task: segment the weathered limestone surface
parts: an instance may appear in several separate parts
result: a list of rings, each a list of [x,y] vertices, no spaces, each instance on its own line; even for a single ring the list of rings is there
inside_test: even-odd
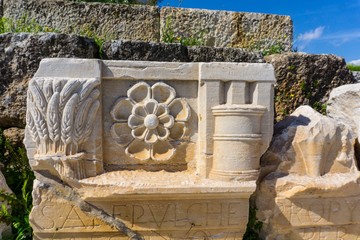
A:
[[[111,39],[128,39],[150,41],[159,41],[159,15],[159,8],[150,6],[142,6],[96,3],[88,3],[57,0],[30,0],[4,0],[4,16],[10,18],[18,18],[25,14],[31,19],[35,19],[40,25],[50,27],[64,33],[77,33],[86,32],[90,30],[99,35],[106,36]]]
[[[277,86],[275,90],[275,98],[276,120],[279,121],[293,112],[298,107],[302,105],[309,105],[320,112],[325,113],[326,104],[331,90],[339,86],[356,82],[351,73],[347,68],[344,59],[333,55],[315,55],[299,53],[286,53],[279,55],[272,55],[265,57],[266,62],[270,63],[274,66],[277,82]]]
[[[193,36],[204,41],[206,46],[225,47],[253,48],[260,50],[266,49],[273,45],[278,44],[283,47],[283,51],[290,51],[292,47],[292,22],[289,16],[272,15],[268,14],[247,13],[224,11],[218,11],[164,7],[160,11],[161,21],[161,38],[166,32],[166,20],[170,26],[169,28],[178,36],[189,37]]]
[[[360,82],[360,72],[358,71],[352,71],[352,73],[354,77],[357,82]]]
[[[149,42],[136,41],[120,40],[115,41],[108,41],[103,46],[103,52],[104,50],[103,58],[111,60],[125,60],[148,61],[167,61],[171,62],[175,61],[182,62],[260,62],[258,63],[264,62],[263,58],[261,54],[237,48],[218,48],[199,46],[188,47],[178,44],[172,44]]]
[[[25,124],[26,96],[27,86],[28,82],[37,69],[42,58],[49,57],[70,57],[93,58],[99,57],[98,53],[98,49],[93,40],[78,36],[52,33],[44,34],[25,34],[27,33],[11,34],[9,33],[0,35],[0,90],[0,128],[17,127],[23,128]]]
[[[6,140],[13,146],[19,146],[23,147],[23,144],[22,144],[24,137],[24,129],[20,128],[13,127],[11,128],[10,128],[3,130],[3,133]]]
[[[34,191],[34,206],[30,217],[36,239],[75,237],[82,239],[141,239],[136,233],[147,239],[206,239],[210,238],[225,239],[242,239],[248,221],[249,197],[255,190],[260,156],[268,147],[272,135],[273,111],[273,87],[275,80],[272,65],[262,63],[191,63],[131,61],[108,61],[77,59],[45,59],[29,84],[26,133],[25,141],[31,165],[37,176]]]
[[[331,91],[328,103],[327,112],[328,116],[340,122],[347,124],[353,131],[356,135],[356,137],[360,136],[360,125],[359,127],[360,113],[359,111],[360,105],[359,101],[360,97],[360,84],[347,84],[349,85],[344,85],[334,89]]]
[[[234,12],[173,8],[161,8],[149,6],[108,4],[100,3],[75,3],[71,1],[55,0],[4,0],[4,16],[11,18],[18,18],[25,14],[30,18],[34,18],[38,23],[56,29],[65,33],[78,33],[90,30],[109,39],[125,39],[160,42],[165,31],[165,23],[168,18],[171,22],[171,29],[175,32],[175,37],[186,36],[199,37],[200,41],[204,38],[206,46],[219,47],[232,47],[265,49],[274,44],[282,45],[284,51],[290,51],[292,47],[292,22],[289,16],[249,13],[238,13]],[[203,32],[202,38],[199,33]]]
[[[307,106],[302,106],[289,116],[275,125],[274,137],[268,150],[261,158],[261,180],[256,193],[257,218],[264,223],[261,232],[262,238],[270,239],[355,239],[360,235],[358,218],[360,190],[358,183],[360,175],[356,165],[354,146],[356,136],[352,130],[345,125],[331,118],[324,116]]]
[[[7,225],[6,223],[0,222],[0,239],[11,236],[11,226]],[[0,170],[0,192],[11,193],[12,193],[11,189],[8,186],[6,182],[5,178]],[[4,202],[0,201],[0,206],[2,206],[2,204],[6,204],[6,202]],[[8,206],[8,211],[10,212],[11,210]]]

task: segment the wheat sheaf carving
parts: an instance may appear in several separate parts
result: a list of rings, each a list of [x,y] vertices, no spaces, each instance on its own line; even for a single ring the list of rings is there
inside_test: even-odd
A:
[[[95,118],[100,105],[99,98],[101,92],[97,89],[101,81],[94,79],[73,79],[69,80],[65,79],[43,79],[37,78],[30,81],[27,99],[27,108],[26,121],[28,129],[37,147],[37,154],[41,156],[48,155],[73,155],[83,151],[83,146],[89,138],[92,131]]]

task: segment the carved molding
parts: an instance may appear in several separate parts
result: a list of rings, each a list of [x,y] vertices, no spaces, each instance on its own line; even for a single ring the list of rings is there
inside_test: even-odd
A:
[[[125,151],[128,156],[141,160],[167,161],[174,156],[176,150],[170,142],[183,139],[187,132],[187,126],[186,122],[190,119],[191,112],[188,103],[182,98],[176,98],[176,92],[174,88],[164,83],[160,82],[150,86],[146,82],[141,82],[136,84],[128,90],[126,98],[119,98],[112,108],[110,113],[115,123],[111,126],[111,134],[114,140],[119,144],[125,147]]]

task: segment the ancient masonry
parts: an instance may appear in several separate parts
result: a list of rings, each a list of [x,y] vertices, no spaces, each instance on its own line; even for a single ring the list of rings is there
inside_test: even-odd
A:
[[[275,125],[275,132],[273,136],[273,92],[275,77],[272,65],[264,63],[184,63],[71,59],[44,59],[29,85],[27,100],[26,129],[25,143],[32,168],[36,173],[33,195],[34,205],[30,217],[35,239],[242,239],[248,222],[249,198],[254,193],[257,210],[257,219],[263,223],[259,233],[263,239],[357,239],[360,234],[358,214],[360,189],[356,155],[359,134],[358,117],[360,84],[343,86],[332,90],[328,104],[328,116],[323,116],[307,106],[300,107],[291,115]]]
[[[30,217],[36,239],[59,239],[63,237],[81,239],[125,239],[135,232],[149,239],[205,239],[215,237],[219,239],[242,239],[248,220],[249,197],[255,191],[260,157],[266,150],[272,137],[274,72],[271,64],[259,63],[188,63],[113,61],[70,59],[44,59],[29,85],[26,136],[25,142],[32,167],[38,173],[34,191],[34,206]],[[122,234],[113,226],[115,221],[122,223]],[[66,183],[68,187],[58,184],[60,180]]]
[[[10,92],[3,92],[7,100],[13,90],[19,92],[9,119],[9,104],[2,108],[0,123],[23,125],[26,100],[26,125],[24,141],[31,166],[36,175],[33,193],[34,198],[30,221],[34,231],[34,239],[104,240],[127,239],[242,239],[249,220],[249,201],[251,194],[257,209],[256,218],[262,223],[258,233],[262,239],[360,239],[359,134],[360,85],[356,84],[339,87],[330,92],[330,88],[354,81],[343,60],[334,56],[321,56],[291,53],[271,56],[264,60],[260,54],[226,47],[242,47],[259,50],[280,44],[286,52],[291,49],[292,27],[291,18],[284,16],[187,9],[164,8],[45,0],[3,0],[1,5],[4,17],[19,18],[24,12],[39,23],[69,33],[77,26],[94,26],[93,31],[98,34],[114,33],[113,38],[130,40],[107,41],[104,46],[104,58],[111,60],[80,59],[98,57],[97,47],[88,39],[60,34],[1,34],[1,47],[5,50],[3,78],[16,82],[19,73],[11,70],[17,67],[26,73]],[[175,34],[183,34],[185,29],[189,30],[188,35],[202,38],[206,46],[194,47],[160,43],[169,23]],[[311,104],[314,99],[319,103],[327,105],[327,116],[323,116],[306,105],[294,110],[300,104]],[[279,122],[274,126],[274,94],[275,76],[277,80],[276,107]],[[41,58],[47,57],[74,57],[43,59],[38,70],[29,83],[26,97],[26,87],[29,79]],[[27,57],[26,51],[35,51],[33,58]],[[41,50],[33,50],[32,45],[42,45]],[[289,90],[299,101],[289,99]],[[64,47],[73,53],[58,51]],[[63,12],[68,13],[69,18],[63,19]],[[9,229],[1,224],[0,229]],[[294,89],[302,89],[298,94]]]

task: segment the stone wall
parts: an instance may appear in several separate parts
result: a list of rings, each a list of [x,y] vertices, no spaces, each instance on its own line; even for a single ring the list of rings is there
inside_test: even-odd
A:
[[[161,8],[150,6],[106,4],[100,3],[76,3],[68,1],[50,0],[4,0],[3,15],[9,18],[18,18],[26,13],[29,18],[33,18],[41,25],[45,25],[65,33],[83,32],[90,29],[99,35],[103,35],[110,39],[125,39],[151,41],[159,42],[166,31],[172,30],[175,37],[194,37],[202,41],[206,46],[221,47],[231,47],[250,48],[260,50],[269,48],[273,45],[279,45],[285,51],[290,51],[292,47],[292,22],[289,16],[284,16],[265,14],[232,12],[228,11],[216,11],[193,9],[172,8],[168,7]],[[165,21],[169,22],[167,27]]]
[[[195,46],[189,47],[178,44],[171,44],[139,41],[123,40],[119,40],[115,41],[108,41],[103,46],[103,59],[116,60],[154,61],[177,62],[243,62],[260,63],[265,62],[262,55],[259,53],[251,52],[238,48],[218,48],[202,46]]]
[[[355,79],[347,67],[344,59],[334,55],[319,55],[299,53],[285,53],[272,55],[265,57],[266,61],[274,66],[277,82],[275,93],[276,120],[279,121],[293,112],[298,107],[302,105],[309,105],[318,111],[324,114],[326,110],[326,102],[332,89],[345,84],[355,83]]]
[[[27,33],[13,34],[9,33],[0,35],[0,69],[0,128],[18,127],[23,128],[25,124],[26,94],[28,81],[33,76],[37,69],[41,60],[46,57],[99,58],[99,51],[94,41],[90,39],[74,35],[56,34],[52,33],[48,34],[27,34]]]

